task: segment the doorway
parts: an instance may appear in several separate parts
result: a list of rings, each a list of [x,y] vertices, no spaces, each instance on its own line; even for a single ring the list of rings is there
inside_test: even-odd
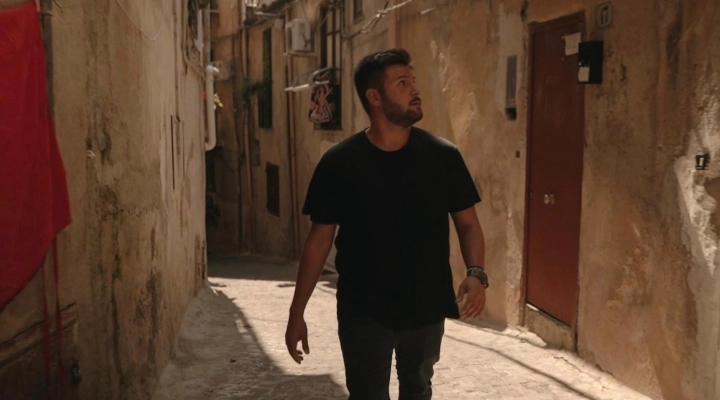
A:
[[[578,303],[578,276],[580,221],[582,188],[584,133],[584,86],[577,82],[578,57],[576,44],[584,34],[584,15],[580,13],[548,22],[531,25],[529,62],[530,66],[528,137],[527,203],[525,259],[526,263],[525,302],[570,327],[575,328]]]

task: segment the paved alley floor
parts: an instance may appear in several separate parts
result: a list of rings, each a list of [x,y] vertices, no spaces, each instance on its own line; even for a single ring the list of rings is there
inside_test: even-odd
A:
[[[344,370],[336,332],[334,275],[323,275],[307,308],[306,316],[309,332],[310,353],[301,365],[294,364],[283,343],[289,305],[294,291],[295,265],[252,258],[238,258],[210,264],[209,284],[191,304],[182,323],[174,357],[164,371],[154,400],[206,400],[249,399],[338,400],[347,398],[344,382]],[[609,399],[636,400],[648,399],[624,387],[611,377],[589,366],[570,353],[545,348],[544,343],[534,335],[513,328],[495,329],[479,327],[448,319],[440,361],[436,366],[433,399],[538,399]],[[397,380],[393,369],[391,396],[397,400]]]

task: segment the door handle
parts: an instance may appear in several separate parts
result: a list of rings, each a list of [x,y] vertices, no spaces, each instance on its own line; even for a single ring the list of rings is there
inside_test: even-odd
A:
[[[550,205],[554,204],[555,201],[554,194],[548,194],[544,195],[544,204],[550,204]]]

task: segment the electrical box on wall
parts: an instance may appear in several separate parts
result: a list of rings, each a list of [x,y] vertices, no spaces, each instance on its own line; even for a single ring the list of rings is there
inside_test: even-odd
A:
[[[601,84],[603,76],[602,72],[604,57],[604,43],[601,41],[587,41],[585,42],[580,42],[578,48],[578,83],[585,84]]]
[[[310,25],[308,21],[301,19],[295,19],[288,22],[285,29],[288,47],[289,52],[309,52],[313,50]]]

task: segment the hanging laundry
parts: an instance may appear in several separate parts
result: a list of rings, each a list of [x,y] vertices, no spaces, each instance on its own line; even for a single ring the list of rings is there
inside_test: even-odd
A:
[[[69,224],[71,220],[65,170],[60,155],[48,102],[45,55],[38,12],[34,2],[24,6],[0,12],[0,308],[4,305],[24,286],[40,267],[56,235]]]

